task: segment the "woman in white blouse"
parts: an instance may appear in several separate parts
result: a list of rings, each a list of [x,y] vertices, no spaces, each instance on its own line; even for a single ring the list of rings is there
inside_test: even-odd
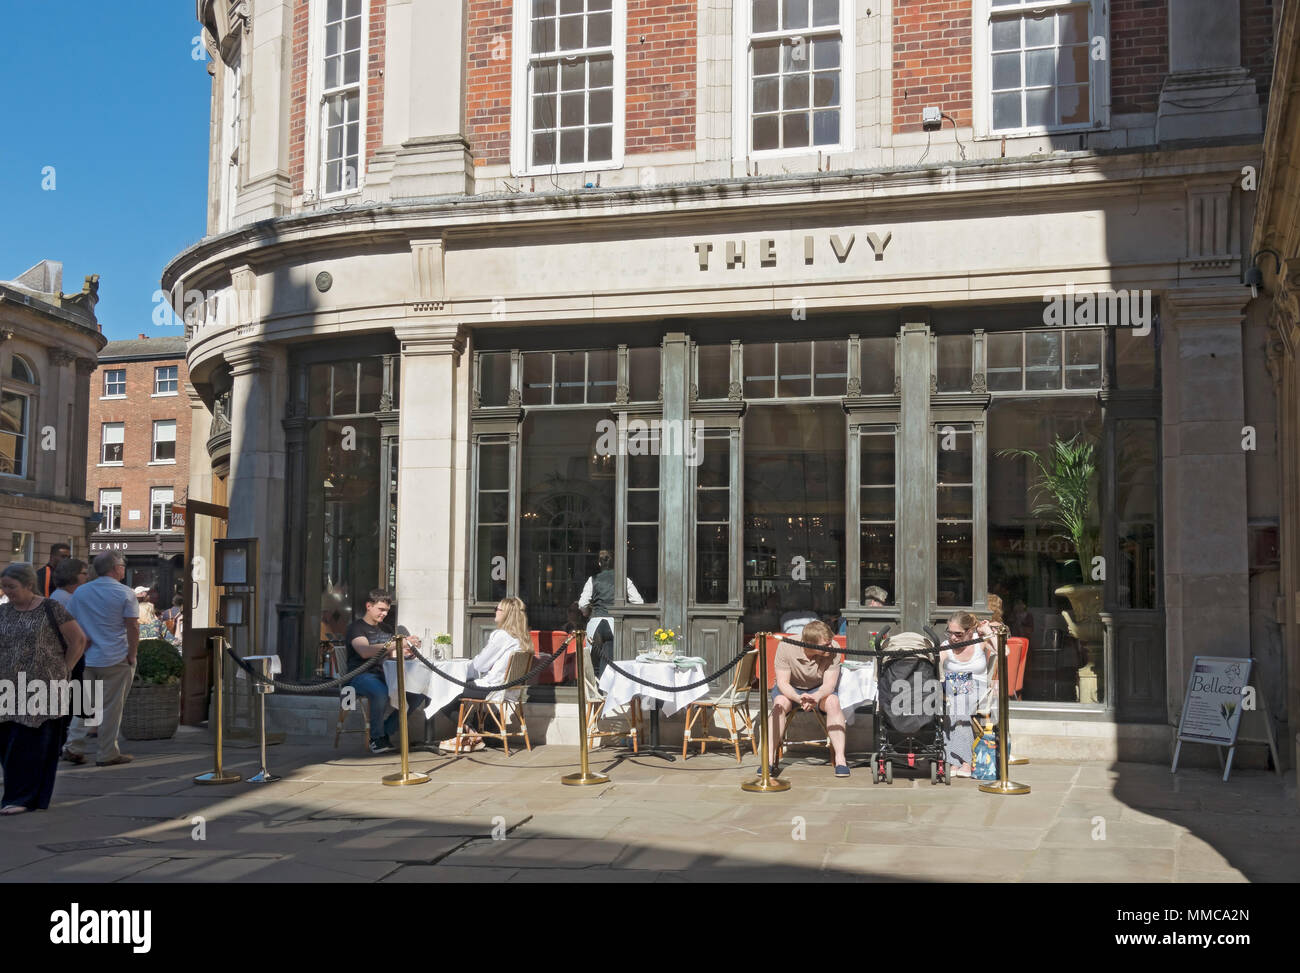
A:
[[[497,685],[504,683],[511,653],[521,648],[531,649],[531,639],[524,602],[516,597],[509,597],[498,603],[495,615],[496,630],[492,632],[485,647],[470,661],[470,676],[474,685],[465,688],[461,695],[438,712],[452,715],[457,712],[460,702],[465,699],[486,699]],[[444,749],[454,749],[455,741],[453,737],[439,744]],[[482,750],[485,745],[481,739],[474,739],[472,750]],[[473,725],[467,721],[467,727]]]

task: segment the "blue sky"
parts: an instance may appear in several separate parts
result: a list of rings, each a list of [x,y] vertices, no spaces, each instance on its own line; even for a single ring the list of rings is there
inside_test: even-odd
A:
[[[126,4],[87,0],[0,0],[0,16],[5,35],[0,67],[0,280],[13,278],[43,258],[64,263],[63,291],[79,293],[85,274],[100,274],[98,318],[108,339],[180,335],[180,328],[158,326],[151,320],[162,268],[175,254],[204,236],[210,82],[206,62],[191,57],[199,27],[192,0],[131,0]],[[46,166],[53,166],[53,190],[42,189]]]

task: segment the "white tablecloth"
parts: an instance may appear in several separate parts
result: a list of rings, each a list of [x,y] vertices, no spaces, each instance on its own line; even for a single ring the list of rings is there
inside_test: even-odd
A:
[[[653,700],[663,701],[662,712],[670,717],[692,702],[708,695],[710,690],[707,684],[691,689],[673,693],[643,685],[618,673],[611,667],[607,667],[599,680],[599,685],[611,706],[617,707],[625,705],[638,695],[644,701],[653,705]],[[632,675],[663,685],[679,686],[697,682],[706,675],[701,665],[685,669],[670,662],[640,662],[632,660],[614,660],[619,667]]]
[[[876,701],[878,689],[874,660],[867,660],[866,665],[860,668],[847,668],[841,667],[838,685],[838,696],[844,715],[846,724],[853,724],[855,717],[854,708],[864,704]]]
[[[425,715],[431,717],[463,692],[462,687],[433,673],[424,663],[417,659],[405,661],[405,688],[407,693],[415,693],[429,697],[430,702],[425,708]],[[469,680],[470,659],[458,658],[433,663],[440,669],[463,680]],[[396,660],[387,659],[383,662],[384,677],[389,689],[390,701],[394,708],[398,708]]]

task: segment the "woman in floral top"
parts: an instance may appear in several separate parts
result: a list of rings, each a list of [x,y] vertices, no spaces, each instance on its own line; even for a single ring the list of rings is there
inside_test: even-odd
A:
[[[85,633],[61,604],[36,594],[37,576],[30,563],[13,563],[0,572],[0,588],[9,601],[0,606],[0,684],[18,688],[20,675],[26,687],[25,698],[0,712],[0,763],[4,776],[4,789],[0,804],[0,814],[10,815],[48,807],[52,794],[62,738],[61,693],[47,691],[57,681],[65,680],[85,649]]]

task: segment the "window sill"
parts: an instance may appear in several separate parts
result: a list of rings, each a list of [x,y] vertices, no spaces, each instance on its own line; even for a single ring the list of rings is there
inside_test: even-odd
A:
[[[750,150],[747,155],[737,156],[734,161],[758,161],[807,157],[813,157],[820,153],[824,155],[851,152],[851,148],[838,143],[833,145],[822,145],[792,148],[765,150]]]
[[[172,459],[173,460],[153,460],[146,464],[149,466],[176,465],[176,460]]]
[[[124,462],[120,461],[114,462],[102,462],[96,465],[98,467],[120,467],[124,466]]]
[[[177,397],[179,393],[175,390],[170,392],[159,392],[151,393],[151,398],[168,397]]]
[[[1020,138],[1036,138],[1108,132],[1110,127],[1092,123],[1068,127],[1050,128],[1023,129],[1000,131],[994,131],[982,134],[972,135],[972,141],[995,141],[1003,139]]]
[[[111,395],[102,395],[99,397],[101,401],[114,400],[124,400],[129,397],[125,394],[115,394]]]
[[[567,175],[611,171],[624,168],[623,159],[612,160],[614,161],[582,164],[564,164],[552,166],[527,167],[516,170],[512,169],[511,175],[516,178],[523,178],[546,177],[552,175]]]

